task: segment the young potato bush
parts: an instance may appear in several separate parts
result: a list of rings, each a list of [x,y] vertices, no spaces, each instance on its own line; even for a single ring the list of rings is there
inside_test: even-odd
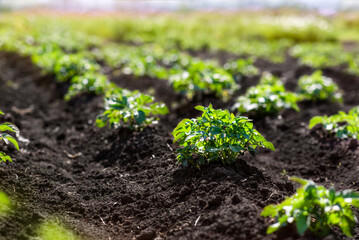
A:
[[[298,93],[305,99],[313,101],[324,101],[341,102],[343,101],[341,93],[340,93],[338,85],[330,78],[323,76],[321,71],[315,71],[311,76],[305,75],[299,79],[299,89]]]
[[[358,76],[359,74],[359,58],[356,53],[355,55],[351,57],[348,61],[348,67],[347,72],[354,75]]]
[[[218,161],[224,164],[231,164],[235,162],[238,156],[243,155],[246,151],[255,152],[256,147],[265,147],[274,150],[272,143],[268,142],[258,131],[253,128],[253,123],[247,117],[236,117],[227,110],[213,109],[212,104],[207,107],[197,106],[196,109],[202,112],[202,116],[195,119],[183,119],[177,126],[172,133],[174,137],[174,142],[178,142],[180,146],[177,150],[178,154],[176,159],[186,167],[188,164],[196,166]]]
[[[19,150],[19,146],[15,138],[7,133],[5,132],[7,131],[17,133],[19,133],[19,129],[14,125],[9,123],[2,123],[4,124],[0,124],[0,141],[4,141],[7,144],[12,143],[15,147],[18,151]],[[12,161],[11,157],[9,156],[5,153],[0,151],[0,161],[4,162],[8,161]],[[1,111],[0,110],[0,115],[4,115],[5,114]]]
[[[359,194],[350,190],[345,190],[337,193],[334,189],[326,189],[325,187],[317,185],[312,181],[292,177],[291,180],[299,183],[302,185],[293,196],[287,198],[281,203],[277,205],[269,205],[265,207],[261,214],[261,216],[275,218],[275,223],[269,226],[267,230],[267,234],[271,234],[281,228],[294,223],[299,234],[302,235],[309,230],[319,237],[323,237],[329,234],[332,226],[338,226],[346,236],[352,236],[353,227],[357,224],[357,219],[351,207],[359,208]]]
[[[34,55],[31,57],[34,64],[41,68],[43,73],[53,73],[53,70],[58,58],[61,56],[61,52],[51,52],[49,53],[45,53],[41,55]]]
[[[82,93],[93,93],[97,95],[99,95],[105,93],[107,89],[110,89],[114,87],[114,84],[110,83],[110,82],[105,75],[98,73],[90,72],[88,72],[83,75],[76,76],[72,78],[70,87],[69,87],[68,91],[65,96],[65,100],[69,100],[75,96]]]
[[[201,93],[207,94],[214,93],[218,97],[226,100],[232,95],[234,91],[238,89],[238,86],[231,75],[225,70],[222,68],[217,67],[213,64],[200,61],[192,61],[186,69],[181,69],[175,70],[174,69],[175,73],[171,75],[169,79],[175,91],[185,94],[189,99],[193,98],[196,94]]]
[[[87,72],[95,72],[99,70],[100,66],[96,64],[87,58],[86,58],[81,54],[65,54],[60,57],[57,61],[54,66],[53,72],[54,72],[58,81],[62,82],[66,82],[70,80],[74,77],[83,74]]]
[[[249,58],[247,59],[241,59],[235,60],[228,62],[224,65],[224,69],[225,69],[236,78],[236,79],[238,82],[241,78],[246,77],[253,76],[259,73],[259,70],[253,65],[254,61],[253,59]]]
[[[309,124],[309,128],[313,128],[316,124],[322,124],[325,130],[326,130],[331,134],[335,134],[336,137],[342,139],[350,138],[359,139],[359,108],[355,107],[347,113],[341,111],[337,114],[329,116],[316,116],[311,119]]]
[[[324,43],[307,43],[299,44],[293,47],[291,51],[292,56],[299,58],[300,62],[305,65],[310,66],[317,69],[320,68],[330,67],[337,66],[348,63],[351,58],[350,53],[344,51],[341,45],[336,43]]]
[[[107,125],[111,128],[116,128],[123,127],[128,128],[132,130],[138,130],[143,128],[151,124],[157,124],[158,119],[153,116],[158,115],[164,115],[168,113],[167,107],[162,103],[158,103],[154,102],[154,98],[152,96],[143,94],[138,91],[130,91],[123,89],[117,88],[110,93],[105,99],[105,111],[101,115],[97,117],[96,121],[96,125],[101,128]]]
[[[298,99],[297,95],[291,92],[286,91],[281,81],[277,78],[270,74],[265,73],[262,77],[259,84],[256,86],[249,88],[244,96],[240,96],[237,101],[233,107],[235,109],[237,109],[240,114],[247,113],[253,115],[260,114],[258,115],[267,114],[276,114],[283,109],[288,109],[292,108],[299,112],[299,108],[296,103]]]

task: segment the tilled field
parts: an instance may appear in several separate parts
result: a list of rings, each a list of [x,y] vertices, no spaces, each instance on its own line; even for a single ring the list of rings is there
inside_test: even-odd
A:
[[[212,103],[217,108],[228,108],[234,103],[234,98],[225,103],[211,96],[205,96],[203,100],[184,101],[174,92],[167,82],[152,78],[109,75],[119,86],[144,91],[154,87],[156,99],[166,102],[170,109],[170,114],[162,118],[157,126],[148,128],[140,133],[122,129],[118,130],[100,129],[94,126],[94,119],[102,111],[103,97],[84,95],[67,102],[62,99],[68,86],[56,84],[52,76],[45,76],[26,58],[7,53],[0,53],[0,109],[7,113],[6,119],[20,127],[22,139],[20,139],[21,153],[12,152],[14,162],[0,165],[1,188],[16,202],[15,208],[0,224],[0,239],[29,239],[35,236],[35,226],[50,216],[57,216],[66,223],[68,227],[87,239],[170,239],[299,239],[301,238],[288,228],[273,235],[266,235],[266,228],[270,223],[269,219],[260,216],[263,207],[272,203],[277,203],[293,193],[297,186],[286,179],[288,175],[311,179],[328,187],[333,185],[338,189],[349,188],[359,190],[357,179],[359,151],[356,142],[348,140],[336,140],[330,137],[319,127],[309,130],[308,123],[312,116],[327,114],[333,114],[340,110],[347,110],[359,104],[359,78],[346,74],[339,68],[326,69],[324,73],[335,81],[344,92],[344,103],[340,105],[326,103],[316,104],[304,102],[300,103],[301,111],[285,110],[280,117],[270,117],[255,119],[255,127],[276,147],[276,151],[262,150],[256,157],[248,154],[238,160],[234,166],[210,165],[198,169],[182,167],[176,163],[175,150],[177,146],[172,143],[172,130],[183,117],[194,117],[199,114],[192,108],[198,104],[205,105]],[[310,68],[299,66],[296,60],[288,57],[284,64],[272,64],[260,59],[255,64],[262,70],[268,70],[282,78],[288,90],[295,90],[299,76],[313,72]],[[244,79],[236,96],[243,94],[248,87],[257,84],[258,77]],[[345,239],[339,231],[335,231],[328,239]],[[309,234],[301,239],[314,239]],[[354,237],[359,238],[358,227]]]

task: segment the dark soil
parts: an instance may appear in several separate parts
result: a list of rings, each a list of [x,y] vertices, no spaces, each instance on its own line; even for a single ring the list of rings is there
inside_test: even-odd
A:
[[[333,184],[337,189],[351,188],[359,191],[357,176],[359,151],[354,143],[347,140],[340,141],[330,137],[320,128],[308,129],[308,120],[315,115],[332,114],[340,110],[347,110],[359,103],[359,78],[344,74],[340,69],[325,69],[325,73],[336,81],[344,91],[344,105],[325,103],[301,103],[301,112],[285,111],[277,118],[268,117],[256,120],[255,126],[276,148],[275,152],[263,150],[256,156],[246,155],[238,160],[234,166],[213,165],[204,167],[200,170],[180,167],[176,162],[171,133],[174,126],[184,117],[196,116],[193,106],[212,102],[215,107],[229,108],[234,100],[224,103],[211,96],[204,96],[204,100],[195,99],[190,102],[175,94],[165,80],[112,75],[111,79],[122,87],[147,91],[155,91],[155,96],[171,107],[171,114],[162,118],[159,125],[134,133],[123,129],[117,130],[99,129],[94,126],[94,120],[101,111],[103,100],[101,96],[81,96],[69,102],[62,101],[66,86],[56,84],[53,76],[43,76],[40,70],[33,66],[29,59],[6,53],[0,53],[0,109],[6,112],[5,120],[15,123],[21,130],[21,136],[29,141],[22,140],[20,153],[9,147],[14,162],[0,165],[1,188],[10,196],[15,204],[14,210],[0,221],[0,239],[29,239],[36,235],[36,226],[47,218],[53,216],[59,217],[68,227],[86,239],[220,239],[313,239],[312,235],[299,238],[290,227],[273,235],[266,236],[266,229],[271,220],[260,217],[260,212],[267,204],[279,202],[294,192],[297,186],[288,181],[286,175],[309,178],[328,187]],[[296,60],[288,57],[284,64],[272,64],[262,60],[255,63],[263,70],[268,70],[281,77],[288,89],[295,90],[297,79],[300,75],[312,72],[310,68],[299,66]],[[242,88],[236,95],[243,93],[250,86],[256,84],[258,77],[241,81]],[[328,239],[345,239],[339,231],[335,230]],[[354,235],[359,239],[359,232],[357,227]]]

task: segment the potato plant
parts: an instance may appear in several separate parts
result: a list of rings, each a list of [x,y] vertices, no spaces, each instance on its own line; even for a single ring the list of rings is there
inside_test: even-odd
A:
[[[349,53],[345,52],[340,44],[334,43],[325,43],[319,42],[321,43],[305,43],[299,44],[293,47],[290,51],[292,56],[299,58],[300,62],[305,65],[310,66],[314,68],[322,68],[336,66],[347,63],[351,58]]]
[[[192,99],[195,95],[208,94],[213,94],[220,98],[227,100],[234,91],[238,89],[238,85],[234,80],[233,76],[225,69],[212,62],[205,62],[180,52],[173,50],[167,53],[165,48],[158,46],[145,45],[135,47],[129,46],[117,46],[116,48],[112,46],[104,46],[99,53],[93,53],[98,60],[102,60],[111,66],[120,69],[122,74],[132,74],[136,76],[149,76],[161,79],[169,80],[172,86],[175,91],[186,96],[187,98]],[[246,75],[252,70],[249,66]],[[243,72],[246,66],[240,66]]]
[[[346,236],[353,236],[353,229],[357,222],[357,219],[351,207],[359,208],[359,194],[350,190],[346,190],[338,192],[333,189],[327,189],[323,186],[319,186],[312,181],[311,181],[293,177],[290,179],[303,185],[291,197],[287,197],[283,202],[277,205],[269,205],[265,207],[261,214],[263,217],[270,217],[275,219],[275,223],[271,225],[267,228],[267,234],[270,234],[282,228],[291,224],[295,225],[298,232],[301,236],[302,235],[309,230],[319,237],[323,237],[329,234],[333,226],[339,227]]]
[[[114,84],[109,81],[105,75],[98,73],[91,72],[87,72],[87,73],[73,77],[71,81],[71,84],[65,96],[65,100],[69,100],[75,96],[80,94],[83,93],[92,93],[98,95],[103,94],[109,89],[113,88]]]
[[[122,127],[131,129],[132,130],[139,130],[151,124],[157,124],[158,118],[154,117],[156,115],[164,115],[168,113],[168,110],[164,103],[160,103],[154,102],[154,98],[152,96],[140,93],[139,91],[129,91],[124,89],[116,88],[105,99],[105,109],[103,113],[97,117],[96,121],[96,125],[101,128],[107,125],[111,128],[118,128]]]
[[[65,82],[69,81],[74,77],[83,74],[87,72],[95,72],[99,70],[100,66],[96,64],[87,58],[86,58],[81,54],[66,54],[58,58],[56,63],[55,63],[53,71],[56,76],[57,80],[61,82]]]
[[[36,65],[41,68],[43,72],[50,74],[54,72],[54,68],[57,61],[62,55],[63,57],[63,52],[59,50],[50,51],[53,49],[51,49],[48,53],[46,50],[46,52],[38,54],[35,54],[31,55],[32,62]]]
[[[7,133],[5,132],[10,132],[19,133],[19,129],[14,125],[10,123],[4,123],[0,124],[0,141],[4,141],[6,145],[10,143],[15,146],[16,149],[19,150],[19,146],[18,143],[14,137]],[[9,156],[5,153],[0,151],[0,161],[4,162],[8,161],[12,161],[11,157]],[[4,115],[5,114],[1,111],[0,110],[0,115]]]
[[[335,134],[336,138],[343,139],[350,138],[359,139],[359,114],[358,107],[352,109],[347,113],[341,111],[337,114],[329,116],[316,116],[311,119],[309,124],[309,128],[312,128],[318,124],[322,124],[325,130],[331,134]]]
[[[207,163],[218,162],[225,164],[231,164],[235,162],[238,156],[242,155],[246,152],[255,152],[257,147],[265,147],[274,150],[272,143],[268,142],[258,131],[253,128],[253,123],[246,117],[236,117],[227,110],[217,109],[213,109],[212,104],[207,107],[197,106],[196,109],[202,112],[202,116],[195,119],[183,119],[172,132],[174,138],[174,142],[178,142],[180,147],[177,150],[177,160],[184,166],[190,165],[199,166]]]
[[[323,76],[321,71],[316,71],[311,75],[305,75],[299,79],[298,88],[298,93],[305,99],[318,102],[319,101],[324,101],[341,102],[343,101],[341,93],[340,93],[338,85],[330,78]]]
[[[243,59],[233,60],[229,62],[228,62],[224,65],[224,69],[225,69],[236,78],[236,79],[238,82],[241,78],[246,77],[257,75],[259,72],[259,70],[253,65],[254,61],[252,58],[247,58],[249,59]]]
[[[276,114],[283,109],[294,109],[299,112],[299,108],[297,105],[298,98],[296,94],[289,92],[285,90],[284,86],[279,79],[270,74],[264,74],[261,79],[259,84],[255,86],[249,88],[244,96],[240,96],[233,107],[235,109],[237,109],[240,114],[246,113],[251,115],[255,115]]]
[[[219,68],[214,65],[210,63],[206,63],[201,61],[192,61],[187,68],[176,71],[176,73],[171,75],[169,79],[175,91],[185,94],[189,99],[193,98],[196,94],[200,94],[202,93],[207,94],[214,93],[218,97],[227,100],[233,93],[238,87],[233,78],[228,72],[221,68]]]

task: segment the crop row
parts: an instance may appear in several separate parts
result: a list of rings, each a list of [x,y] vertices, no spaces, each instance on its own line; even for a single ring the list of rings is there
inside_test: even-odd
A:
[[[30,56],[34,64],[41,68],[46,74],[53,74],[59,83],[65,83],[69,84],[68,91],[65,96],[66,101],[77,95],[87,93],[101,95],[105,95],[104,101],[105,105],[104,113],[98,117],[97,122],[99,127],[109,124],[111,128],[120,126],[112,122],[120,120],[122,124],[136,129],[155,122],[153,115],[161,114],[165,114],[169,111],[163,103],[158,103],[154,102],[154,97],[135,91],[130,91],[119,87],[108,80],[107,76],[101,73],[101,66],[97,63],[84,51],[77,49],[77,45],[73,46],[67,43],[57,44],[57,37],[44,39],[40,37],[38,41],[34,36],[29,36],[22,40],[20,36],[10,34],[5,35],[7,38],[0,47],[1,50],[8,51],[14,51],[26,56]],[[88,47],[94,42],[88,42],[83,44]],[[74,52],[67,53],[70,50]],[[78,37],[82,35],[74,35]]]
[[[46,37],[47,42],[40,37],[38,41],[33,36],[22,39],[10,32],[0,48],[6,51],[14,51],[31,56],[33,62],[47,73],[54,74],[58,81],[71,83],[65,98],[69,100],[79,94],[88,92],[96,94],[104,94],[106,98],[106,113],[97,120],[102,127],[101,119],[105,120],[114,116],[108,114],[112,107],[111,100],[117,99],[121,103],[123,113],[116,113],[116,117],[122,119],[125,124],[129,123],[129,126],[136,128],[145,123],[150,124],[152,120],[147,121],[142,117],[157,114],[165,114],[167,110],[163,104],[152,104],[153,100],[151,96],[119,88],[108,80],[107,76],[101,73],[101,66],[97,62],[104,62],[113,68],[119,69],[124,74],[132,74],[136,76],[151,76],[161,79],[167,79],[171,84],[176,92],[183,94],[189,99],[196,95],[208,94],[212,93],[225,100],[229,99],[234,92],[240,86],[237,82],[246,77],[258,74],[258,70],[254,67],[252,59],[241,59],[228,62],[221,67],[215,62],[205,62],[177,50],[168,51],[156,45],[135,46],[107,44],[100,40],[87,42],[80,48],[75,44],[64,42],[57,44],[58,39],[56,34],[52,37]],[[296,102],[301,100],[342,102],[341,94],[337,85],[329,78],[324,76],[318,71],[309,76],[304,76],[300,79],[297,93],[287,92],[279,79],[265,73],[257,86],[249,88],[244,96],[240,96],[233,107],[241,114],[245,113],[250,115],[274,113],[286,108],[292,108],[299,110]],[[81,40],[84,35],[72,34],[73,39]],[[95,48],[91,51],[86,51],[83,47]],[[133,113],[129,108],[129,104],[136,109]],[[125,116],[130,116],[130,120],[124,119]],[[141,101],[135,102],[138,97]],[[151,109],[145,111],[145,107]],[[133,104],[127,101],[134,101]],[[139,126],[132,126],[139,123]]]

